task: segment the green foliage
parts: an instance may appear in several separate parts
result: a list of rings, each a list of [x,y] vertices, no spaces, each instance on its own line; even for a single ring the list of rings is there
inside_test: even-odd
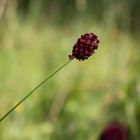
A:
[[[115,17],[111,15],[115,13],[109,14],[108,12],[108,20],[103,15],[102,23],[98,24],[90,14],[90,18],[86,17],[75,18],[70,23],[59,26],[51,20],[47,21],[40,18],[34,18],[36,14],[29,8],[30,14],[26,20],[21,20],[17,14],[11,15],[0,23],[0,75],[1,79],[0,84],[0,116],[7,112],[11,107],[23,97],[41,81],[68,60],[68,55],[71,54],[72,47],[80,35],[86,32],[94,32],[98,35],[101,42],[99,48],[93,56],[86,61],[82,62],[74,60],[46,84],[41,87],[38,91],[21,105],[8,117],[4,121],[0,123],[0,139],[3,140],[9,139],[14,140],[40,140],[63,140],[67,139],[82,140],[97,140],[102,130],[109,121],[113,120],[118,120],[127,124],[131,130],[133,139],[135,140],[139,139],[139,133],[140,123],[139,119],[140,115],[139,105],[140,97],[140,79],[139,74],[140,68],[139,64],[140,58],[140,50],[138,46],[140,40],[136,40],[126,29],[125,31],[118,27],[114,21]]]
[[[17,2],[17,13],[22,17],[27,18],[31,18],[29,15],[30,15],[34,16],[32,18],[40,18],[47,21],[52,21],[58,25],[59,24],[60,25],[67,24],[73,20],[79,18],[87,18],[87,17],[100,23],[100,25],[103,21],[106,22],[109,18],[109,22],[114,21],[118,28],[125,31],[125,30],[129,30],[133,33],[135,33],[139,34],[140,29],[139,31],[138,27],[140,23],[140,17],[139,15],[140,11],[139,4],[140,4],[139,0],[123,0],[119,1],[111,0],[108,1],[104,0],[97,0],[99,1],[91,0],[58,0],[40,0],[36,1],[32,0],[20,0],[18,1]],[[110,19],[111,16],[111,21]]]

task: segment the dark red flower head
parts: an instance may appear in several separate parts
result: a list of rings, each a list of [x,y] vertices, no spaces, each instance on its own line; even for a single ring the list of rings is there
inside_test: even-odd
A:
[[[70,59],[75,58],[79,60],[84,60],[89,58],[87,57],[89,57],[96,51],[94,50],[98,48],[98,46],[99,40],[98,40],[96,35],[92,33],[87,33],[83,35],[80,36],[82,37],[78,39],[77,43],[73,46],[72,55],[69,55],[69,57]]]
[[[100,139],[98,140],[128,140],[128,131],[127,127],[119,123],[115,122],[110,124],[109,124],[102,133]]]

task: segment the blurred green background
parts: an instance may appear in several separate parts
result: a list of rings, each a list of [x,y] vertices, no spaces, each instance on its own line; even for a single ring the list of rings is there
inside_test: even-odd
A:
[[[133,140],[139,140],[140,136],[140,78],[139,74],[140,70],[140,37],[140,15],[139,0],[82,0],[0,0],[0,118],[15,104],[38,84],[63,64],[68,61],[68,55],[71,54],[72,48],[80,35],[88,32],[92,32],[98,35],[100,42],[100,46],[94,55],[84,62],[80,62],[76,60],[73,61],[47,83],[40,88],[34,95],[29,98],[22,104],[10,115],[2,122],[0,122],[0,140],[90,140],[97,140],[106,124],[113,120],[119,121],[129,126]]]

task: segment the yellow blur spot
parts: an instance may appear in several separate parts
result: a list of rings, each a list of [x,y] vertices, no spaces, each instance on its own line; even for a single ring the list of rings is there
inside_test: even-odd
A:
[[[22,104],[18,106],[15,110],[17,112],[23,112],[24,109],[24,105]]]

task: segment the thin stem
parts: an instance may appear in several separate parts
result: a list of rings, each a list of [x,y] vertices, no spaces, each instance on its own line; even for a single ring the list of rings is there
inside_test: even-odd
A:
[[[58,72],[62,69],[74,59],[72,59],[70,60],[64,64],[53,73],[44,80],[33,89],[23,98],[14,106],[12,106],[14,107],[10,109],[0,120],[0,123],[2,121],[11,113],[25,100],[31,95],[40,87],[51,78]]]

